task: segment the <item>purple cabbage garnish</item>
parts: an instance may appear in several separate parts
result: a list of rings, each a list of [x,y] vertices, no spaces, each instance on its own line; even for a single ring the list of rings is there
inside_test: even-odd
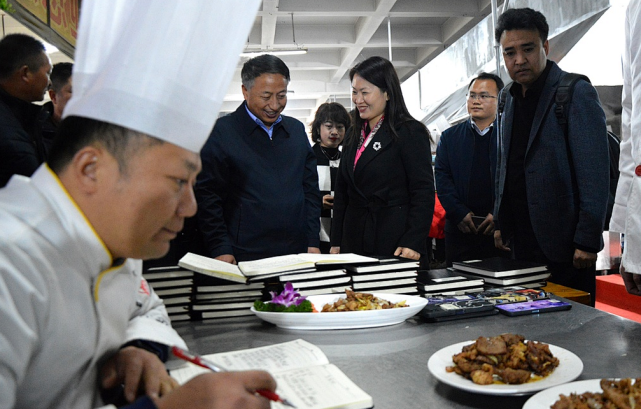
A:
[[[306,296],[303,296],[294,289],[291,282],[287,282],[284,287],[284,289],[281,293],[277,295],[276,292],[270,291],[272,298],[271,303],[284,305],[286,308],[292,305],[299,306],[306,298]]]

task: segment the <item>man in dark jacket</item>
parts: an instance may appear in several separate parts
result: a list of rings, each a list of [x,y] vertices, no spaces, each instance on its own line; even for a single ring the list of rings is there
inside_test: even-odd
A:
[[[30,102],[42,100],[49,84],[49,77],[52,67],[43,44],[34,38],[23,34],[12,34],[4,37],[0,42],[0,187],[4,187],[13,174],[30,176],[46,158],[46,149],[43,143],[38,118],[41,107]]]
[[[505,109],[500,122],[501,130],[500,154],[498,162],[494,219],[495,225],[495,241],[498,248],[513,250],[515,259],[539,262],[547,265],[554,283],[589,292],[594,303],[596,290],[595,267],[598,252],[603,246],[602,234],[609,193],[609,154],[605,118],[596,90],[587,81],[578,81],[575,86],[569,112],[566,135],[555,114],[555,95],[562,76],[566,74],[553,61],[547,60],[549,45],[547,38],[549,29],[546,19],[541,13],[528,8],[507,10],[500,16],[494,37],[501,45],[506,67],[514,83],[501,93],[505,95]]]
[[[246,61],[241,72],[244,101],[235,112],[218,120],[211,135],[201,152],[203,168],[196,185],[199,226],[204,238],[206,255],[231,263],[281,255],[308,252],[319,253],[319,223],[321,196],[319,190],[315,156],[308,141],[303,123],[281,114],[287,102],[287,86],[290,79],[288,67],[278,58],[271,55],[264,55]]]
[[[453,261],[460,261],[492,257],[499,254],[494,245],[493,234],[494,230],[493,213],[494,174],[496,169],[496,120],[498,95],[503,86],[503,82],[496,74],[482,73],[471,81],[468,88],[467,108],[471,119],[443,131],[436,152],[435,173],[437,192],[446,214],[445,235],[446,265],[451,266]]]

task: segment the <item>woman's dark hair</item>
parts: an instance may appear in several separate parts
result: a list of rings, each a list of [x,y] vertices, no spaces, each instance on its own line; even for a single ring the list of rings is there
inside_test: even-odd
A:
[[[321,139],[320,134],[320,128],[323,123],[327,122],[331,122],[335,124],[342,124],[347,130],[351,124],[351,118],[344,106],[339,103],[332,102],[330,103],[324,103],[319,106],[316,112],[315,117],[311,125],[312,134],[311,138],[313,142],[320,142]]]
[[[499,16],[497,26],[495,29],[495,39],[498,44],[504,31],[517,30],[537,30],[543,44],[548,39],[549,27],[545,17],[543,14],[530,8],[517,8],[507,10]]]
[[[392,64],[389,60],[378,56],[374,56],[363,61],[352,68],[349,73],[350,81],[357,75],[376,86],[383,92],[387,92],[388,98],[384,113],[385,117],[383,125],[389,127],[393,137],[398,138],[399,136],[396,131],[396,126],[404,122],[416,120],[410,114],[405,104],[398,76]],[[354,116],[354,122],[350,132],[346,137],[348,143],[356,142],[359,138],[363,122],[357,112]]]

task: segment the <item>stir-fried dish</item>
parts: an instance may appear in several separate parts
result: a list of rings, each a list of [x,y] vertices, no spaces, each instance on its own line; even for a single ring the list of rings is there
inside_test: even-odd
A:
[[[554,403],[551,407],[553,409],[628,409],[641,408],[641,378],[634,379],[628,378],[619,380],[603,379],[599,382],[603,393],[596,393],[588,392],[581,394],[577,394],[573,393],[568,396],[561,394],[559,400]]]
[[[373,294],[365,293],[358,293],[348,289],[346,289],[346,298],[341,298],[331,304],[329,303],[324,305],[321,312],[344,312],[353,311],[376,310],[386,309],[407,307],[405,300],[395,303],[373,296]]]
[[[480,337],[472,344],[464,346],[461,353],[454,355],[452,359],[455,365],[445,368],[449,372],[454,372],[471,380],[476,384],[487,385],[495,383],[520,384],[540,379],[552,373],[559,364],[559,360],[550,353],[549,345],[533,341],[526,341],[523,336],[515,334],[505,334],[493,337]]]

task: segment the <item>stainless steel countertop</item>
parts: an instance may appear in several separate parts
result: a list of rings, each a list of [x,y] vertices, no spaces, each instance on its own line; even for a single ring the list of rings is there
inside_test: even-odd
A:
[[[483,336],[492,336],[509,332],[522,334],[528,339],[549,343],[570,350],[580,357],[584,364],[584,371],[577,380],[611,377],[641,377],[641,324],[573,302],[572,310],[516,317],[499,315],[437,323],[426,323],[416,316],[398,325],[371,329],[318,331],[284,330],[253,317],[175,323],[174,327],[184,338],[191,350],[204,354],[258,347],[302,338],[320,347],[330,360],[349,376],[352,380],[373,397],[376,409],[445,408],[485,408],[489,409],[520,408],[530,396],[500,397],[469,393],[441,383],[434,378],[427,369],[427,361],[432,354],[445,346]]]

